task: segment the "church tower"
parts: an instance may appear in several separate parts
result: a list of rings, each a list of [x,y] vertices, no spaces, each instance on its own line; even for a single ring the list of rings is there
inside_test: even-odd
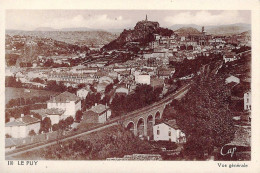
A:
[[[146,15],[146,17],[145,21],[148,21],[147,17],[147,13]]]
[[[206,32],[204,28],[204,25],[202,28],[202,33],[205,37]]]

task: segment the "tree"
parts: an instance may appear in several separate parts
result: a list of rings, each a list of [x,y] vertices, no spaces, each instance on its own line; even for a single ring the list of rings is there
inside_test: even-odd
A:
[[[51,127],[51,119],[49,117],[45,117],[41,122],[40,132],[41,131],[42,131],[46,133],[49,132],[49,131]]]
[[[58,124],[60,130],[65,130],[67,126],[66,122],[64,120],[60,120]]]
[[[73,86],[69,86],[67,89],[67,91],[71,93],[76,94],[77,89],[72,87]]]
[[[222,146],[232,140],[234,135],[234,128],[231,113],[229,109],[230,95],[230,91],[225,84],[224,78],[220,76],[205,76],[203,77],[197,78],[191,88],[183,99],[179,102],[175,102],[174,107],[177,111],[177,123],[181,130],[186,134],[187,142],[184,147],[185,154],[191,158],[203,159],[205,153],[211,154],[214,148]]]
[[[44,63],[44,67],[51,67],[54,63],[55,62],[51,59],[49,59]]]
[[[82,111],[78,110],[76,113],[76,116],[75,117],[77,122],[80,122],[82,118],[83,115]]]
[[[151,86],[147,85],[138,85],[135,90],[135,93],[125,96],[116,94],[112,101],[110,106],[113,114],[113,116],[117,116],[122,115],[122,114],[128,112],[133,111],[135,110],[151,104],[154,102],[159,100],[161,98],[159,97],[162,91],[162,88],[157,88],[153,90],[153,89]]]
[[[40,114],[36,113],[33,112],[32,115],[33,113],[33,117],[37,118],[41,120],[42,120],[42,116]]]
[[[86,85],[87,84],[82,84],[82,83],[78,85],[78,89],[84,88]]]
[[[63,83],[59,83],[59,84],[55,81],[53,80],[51,80],[47,82],[46,90],[54,91],[59,92],[63,92],[67,89],[66,88]]]
[[[116,84],[119,82],[118,78],[117,78],[113,80],[113,83]]]
[[[46,82],[44,80],[39,78],[40,77],[37,77],[33,79],[32,82],[41,83],[42,83],[42,84]]]
[[[22,87],[22,84],[20,80],[18,78],[18,81],[16,81],[16,77],[8,76],[6,77],[5,78],[5,86],[8,87],[13,87],[18,88]]]
[[[108,85],[107,85],[105,89],[105,94],[109,93],[113,88],[113,84],[112,83]]]
[[[16,63],[17,59],[19,59],[20,55],[14,54],[6,54],[5,57],[6,61],[8,66],[14,66]]]
[[[95,94],[93,93],[89,93],[86,97],[86,101],[85,104],[86,102],[86,107],[89,108],[95,104]]]
[[[101,99],[101,94],[100,93],[96,93],[94,97],[94,103],[99,103]]]
[[[8,134],[6,134],[5,137],[8,138],[12,138],[12,136]]]
[[[90,89],[92,92],[96,92],[96,90],[94,86],[92,85],[90,85]]]
[[[120,116],[121,115],[125,112],[126,112],[125,104],[126,98],[124,95],[115,95],[114,99],[112,101],[110,106],[112,111],[112,117]]]
[[[71,126],[73,124],[74,120],[72,116],[70,116],[66,118],[65,121],[65,122],[67,126]]]
[[[34,130],[30,130],[29,132],[29,136],[35,136],[36,134]]]
[[[89,93],[86,98],[86,102],[84,103],[86,103],[86,107],[89,108],[94,105],[96,104],[94,103],[99,103],[101,98],[101,94],[99,93],[94,94],[96,93]]]
[[[99,102],[104,105],[109,104],[110,98],[110,96],[109,95],[105,95],[101,101]]]
[[[55,131],[57,131],[59,128],[58,124],[53,124],[52,126],[52,130]]]

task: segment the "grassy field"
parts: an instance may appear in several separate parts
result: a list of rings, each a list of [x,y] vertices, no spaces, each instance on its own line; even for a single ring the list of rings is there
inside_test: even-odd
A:
[[[30,92],[25,92],[25,89],[24,88],[20,88],[6,87],[5,90],[5,103],[7,103],[12,99],[21,98],[19,97],[24,98],[26,98],[24,99],[36,96],[45,96],[49,95],[50,96],[54,96],[58,94],[58,92],[48,91],[44,90],[40,90],[30,89]]]

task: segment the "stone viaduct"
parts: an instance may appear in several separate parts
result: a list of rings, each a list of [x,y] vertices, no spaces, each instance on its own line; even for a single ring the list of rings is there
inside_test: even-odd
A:
[[[174,93],[161,100],[160,101],[145,107],[132,112],[128,113],[120,118],[119,123],[123,125],[126,128],[131,131],[137,136],[141,137],[145,137],[149,140],[153,135],[153,125],[155,125],[162,117],[163,112],[166,106],[166,105],[170,104],[173,99],[178,99],[182,97],[189,89],[191,84],[187,84]]]

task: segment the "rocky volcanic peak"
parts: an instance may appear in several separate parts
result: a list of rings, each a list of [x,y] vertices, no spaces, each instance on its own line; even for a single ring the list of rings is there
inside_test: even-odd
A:
[[[137,41],[138,41],[141,43],[146,43],[153,40],[153,34],[167,35],[170,36],[173,32],[173,31],[168,29],[159,27],[159,23],[158,22],[154,22],[145,20],[143,21],[141,21],[137,22],[137,23],[133,30],[124,30],[117,39],[108,44],[103,47],[105,49],[114,49],[122,47],[126,42]]]
[[[118,39],[119,42],[125,42],[137,40],[146,36],[151,33],[155,32],[159,27],[159,23],[158,22],[144,21],[139,21],[134,28],[134,30],[125,30],[123,31]]]
[[[148,30],[153,31],[157,29],[158,27],[159,29],[159,24],[158,22],[146,21],[139,21],[134,28],[136,30]]]

